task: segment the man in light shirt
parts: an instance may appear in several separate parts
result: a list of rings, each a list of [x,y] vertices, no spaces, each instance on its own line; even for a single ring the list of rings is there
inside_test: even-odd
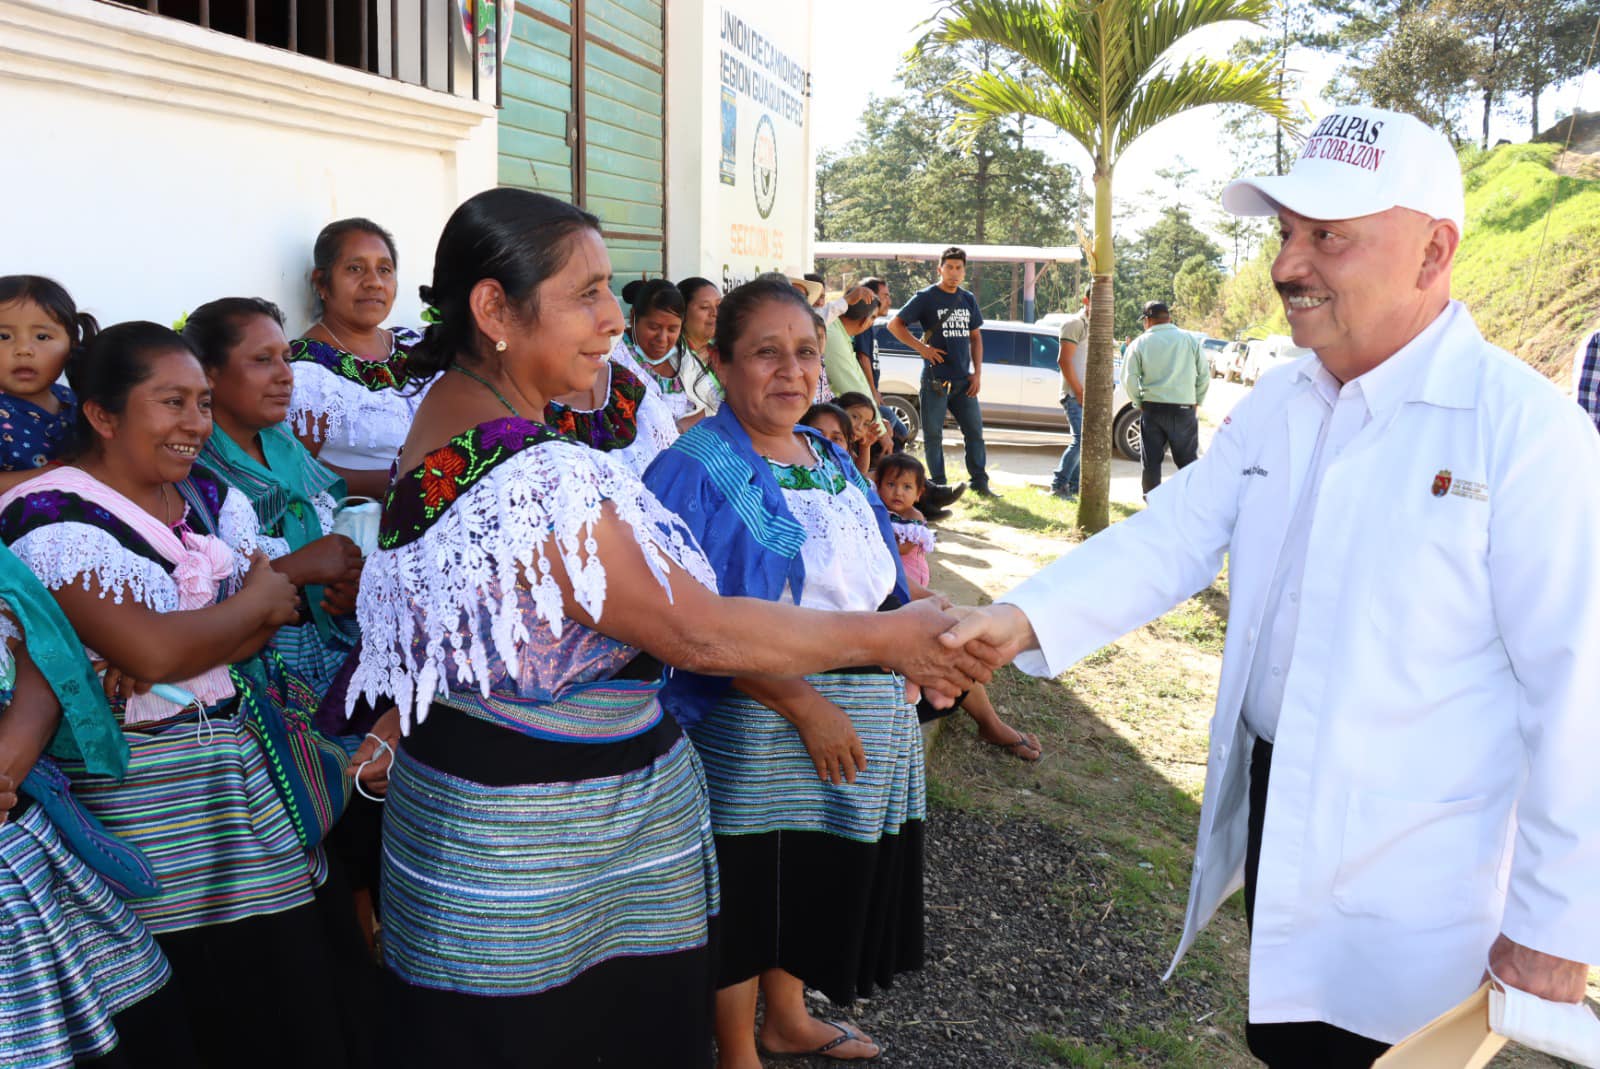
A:
[[[995,604],[970,614],[946,641],[987,640],[1034,674],[1051,675],[1205,588],[1228,556],[1229,618],[1186,923],[1178,959],[1226,897],[1243,885],[1251,931],[1248,1043],[1268,1066],[1359,1067],[1472,992],[1490,968],[1499,982],[1557,1004],[1582,1001],[1589,962],[1600,961],[1600,732],[1600,435],[1557,387],[1480,336],[1466,307],[1450,300],[1450,275],[1465,216],[1459,165],[1446,138],[1406,114],[1349,106],[1315,125],[1291,174],[1233,182],[1222,199],[1235,214],[1277,216],[1283,244],[1271,270],[1296,342],[1316,356],[1269,370],[1222,424],[1206,455],[1150,495],[1148,509],[1077,547]]]
[[[1197,411],[1209,388],[1210,368],[1203,349],[1194,336],[1177,328],[1171,321],[1170,309],[1161,301],[1149,301],[1143,306],[1141,317],[1145,332],[1131,342],[1125,353],[1122,374],[1124,387],[1134,407],[1140,410],[1143,491],[1146,496],[1161,482],[1163,461],[1169,444],[1175,464],[1181,470],[1196,460],[1199,446]]]

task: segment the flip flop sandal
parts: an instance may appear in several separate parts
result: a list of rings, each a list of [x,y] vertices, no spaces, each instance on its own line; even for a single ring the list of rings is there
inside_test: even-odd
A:
[[[1035,763],[1043,757],[1043,751],[1036,738],[1017,729],[1013,728],[1017,733],[1017,739],[1011,742],[996,742],[986,739],[979,739],[987,744],[1003,750],[1025,763]],[[1020,750],[1027,751],[1037,751],[1037,756],[1028,757],[1025,752],[1017,752]]]
[[[809,1051],[784,1052],[776,1052],[764,1049],[760,1052],[763,1057],[779,1059],[808,1059],[812,1057],[822,1057],[834,1060],[854,1062],[874,1062],[883,1054],[883,1048],[874,1041],[867,1039],[843,1022],[830,1020],[821,1022],[837,1030],[840,1035]],[[877,1053],[867,1057],[849,1058],[831,1052],[852,1040],[878,1047]]]

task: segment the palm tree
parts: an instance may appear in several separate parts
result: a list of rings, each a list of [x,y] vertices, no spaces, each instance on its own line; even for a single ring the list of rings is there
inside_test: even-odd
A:
[[[947,0],[917,48],[921,53],[944,52],[968,43],[986,43],[1017,58],[1021,64],[967,72],[951,89],[967,108],[956,124],[968,137],[997,116],[1029,116],[1054,125],[1080,144],[1093,160],[1095,222],[1089,266],[1094,276],[1087,369],[1079,524],[1097,532],[1109,523],[1113,325],[1112,176],[1124,151],[1158,124],[1198,107],[1215,104],[1245,105],[1286,123],[1292,116],[1276,87],[1276,73],[1269,61],[1253,66],[1196,56],[1177,63],[1166,57],[1180,40],[1197,29],[1226,21],[1258,21],[1271,10],[1272,0]]]

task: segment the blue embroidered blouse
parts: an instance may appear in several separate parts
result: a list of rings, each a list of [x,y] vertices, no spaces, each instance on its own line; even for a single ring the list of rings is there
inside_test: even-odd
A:
[[[745,596],[777,601],[787,582],[792,600],[800,602],[805,582],[805,568],[801,551],[807,532],[789,511],[775,475],[729,407],[724,406],[679,437],[672,447],[659,455],[645,473],[644,482],[662,504],[694,534],[717,575],[719,590],[725,596]],[[730,680],[674,670],[661,696],[662,705],[685,726],[694,723],[725,694]],[[796,430],[811,436],[813,448],[832,455],[846,475],[867,497],[885,542],[897,564],[893,595],[903,604],[911,600],[886,508],[844,452],[813,429],[797,425]]]

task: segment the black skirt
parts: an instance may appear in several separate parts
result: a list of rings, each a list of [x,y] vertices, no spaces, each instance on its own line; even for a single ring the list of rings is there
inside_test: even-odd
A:
[[[172,966],[173,977],[168,986],[181,999],[201,1064],[211,1067],[294,1067],[301,1069],[359,1069],[371,1064],[370,1045],[379,1023],[375,1017],[376,970],[364,954],[345,883],[335,880],[321,888],[315,902],[286,911],[158,935],[156,939]]]
[[[924,962],[923,821],[913,819],[875,843],[862,843],[819,832],[787,830],[754,836],[716,836],[722,884],[723,934],[717,986],[732,986],[772,968],[782,968],[839,1005],[846,1005],[880,987],[890,987],[896,973],[921,968]]]

